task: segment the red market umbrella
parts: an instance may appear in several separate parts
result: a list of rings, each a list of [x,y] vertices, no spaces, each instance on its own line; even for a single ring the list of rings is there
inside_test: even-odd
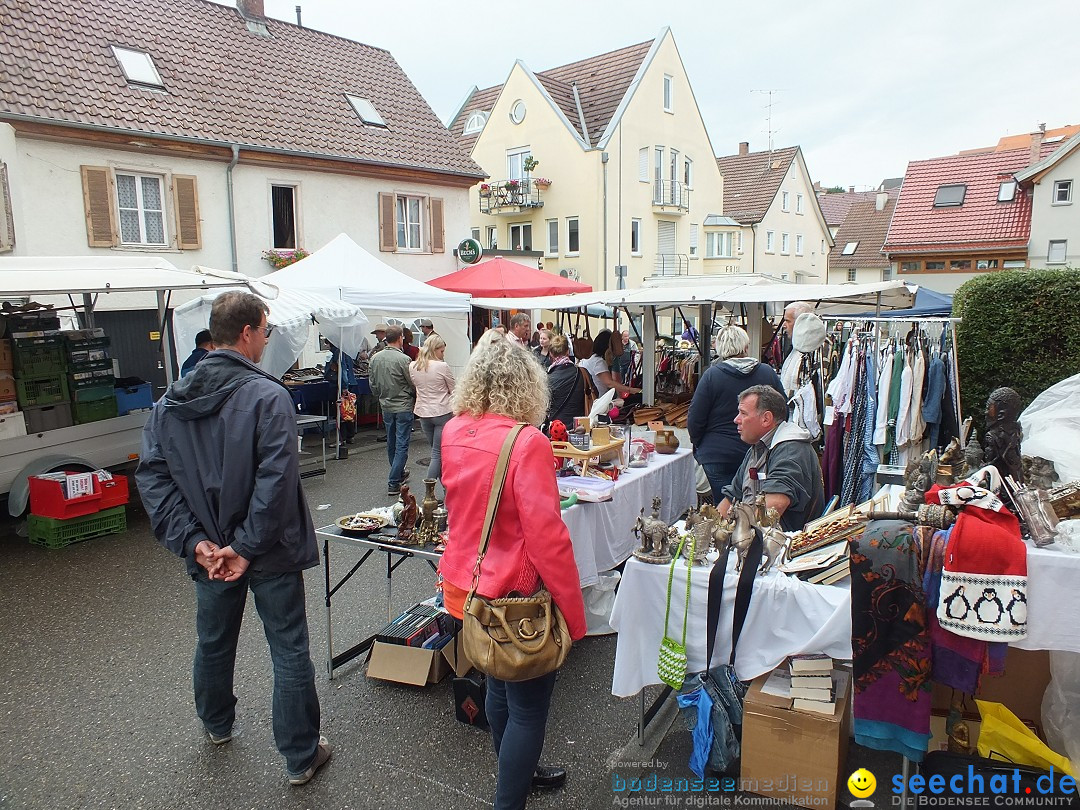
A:
[[[428,282],[432,286],[454,292],[469,293],[478,298],[516,298],[554,295],[593,291],[591,286],[499,257],[463,269]]]

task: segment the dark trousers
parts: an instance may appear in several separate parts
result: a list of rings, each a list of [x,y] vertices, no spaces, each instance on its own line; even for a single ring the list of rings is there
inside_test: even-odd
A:
[[[740,461],[734,464],[706,463],[701,464],[709,481],[712,491],[714,504],[719,504],[723,497],[721,489],[731,484],[741,465]]]
[[[229,734],[235,719],[234,670],[237,646],[248,588],[252,592],[271,653],[274,676],[272,722],[276,745],[286,760],[288,772],[294,775],[304,772],[314,759],[320,735],[320,709],[310,655],[303,576],[301,572],[273,573],[251,572],[235,582],[212,581],[202,572],[196,580],[198,638],[193,669],[194,691],[197,713],[207,730],[218,735]]]
[[[549,709],[557,673],[553,673],[523,682],[507,682],[488,676],[487,683],[486,711],[498,760],[498,776],[494,810],[523,810],[531,788],[531,781],[542,752]]]

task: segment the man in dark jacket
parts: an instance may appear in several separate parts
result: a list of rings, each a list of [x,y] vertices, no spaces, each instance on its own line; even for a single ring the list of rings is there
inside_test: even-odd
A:
[[[197,334],[195,340],[195,347],[191,353],[181,366],[180,376],[184,377],[194,369],[197,364],[209,354],[214,348],[210,331],[204,329]]]
[[[220,295],[213,304],[210,327],[216,348],[186,377],[172,385],[154,409],[144,429],[140,464],[135,476],[157,540],[186,561],[197,594],[197,643],[194,665],[194,689],[197,712],[213,744],[226,744],[232,737],[236,699],[233,691],[235,655],[248,589],[252,591],[274,662],[273,728],[277,747],[286,759],[289,784],[304,785],[331,756],[330,746],[320,734],[320,711],[309,650],[303,571],[318,564],[318,547],[299,477],[295,411],[286,387],[257,367],[270,334],[265,303],[250,293],[230,292]]]
[[[764,496],[766,505],[779,511],[781,528],[785,531],[800,530],[809,521],[819,517],[824,507],[824,497],[821,468],[808,431],[787,420],[787,404],[785,398],[770,386],[753,386],[740,393],[736,424],[743,442],[750,446],[741,465],[731,482],[722,489],[723,499],[717,508],[722,516],[726,515],[734,502],[752,502],[759,494]]]
[[[714,494],[714,501],[719,500],[721,488],[730,483],[746,454],[746,445],[740,437],[734,421],[737,415],[739,394],[754,385],[768,385],[783,393],[779,377],[771,367],[747,356],[751,340],[746,331],[732,324],[720,330],[715,339],[715,347],[719,359],[706,370],[695,389],[687,419],[687,426],[696,459],[702,465]]]

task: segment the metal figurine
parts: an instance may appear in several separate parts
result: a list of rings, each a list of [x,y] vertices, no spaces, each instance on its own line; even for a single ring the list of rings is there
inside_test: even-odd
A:
[[[657,496],[652,499],[652,513],[650,517],[645,517],[643,506],[634,526],[634,534],[641,546],[633,552],[634,556],[641,561],[652,564],[665,564],[671,562],[671,556],[667,546],[669,526],[659,517],[662,500]]]
[[[755,509],[753,504],[746,502],[740,502],[731,507],[734,514],[734,525],[731,536],[731,544],[736,549],[738,557],[736,571],[741,572],[745,557],[755,536],[754,528],[755,522]]]
[[[404,507],[401,517],[398,522],[398,540],[402,543],[411,543],[416,542],[416,533],[415,529],[418,517],[418,510],[415,497],[410,493],[408,484],[402,484],[400,489],[402,502]]]
[[[1023,432],[1018,420],[1021,409],[1021,399],[1016,391],[1007,387],[1000,387],[992,392],[987,400],[985,421],[987,427],[983,441],[985,453],[985,463],[996,467],[1002,476],[1010,476],[1018,482],[1023,482],[1023,467],[1020,449]]]
[[[778,559],[782,560],[788,544],[788,538],[777,525],[763,528],[763,551],[761,564],[758,570],[758,575],[762,575],[768,572],[773,565]]]

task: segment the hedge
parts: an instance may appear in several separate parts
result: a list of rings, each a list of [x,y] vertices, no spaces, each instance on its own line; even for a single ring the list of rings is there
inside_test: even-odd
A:
[[[963,319],[957,326],[959,383],[964,417],[973,416],[981,427],[987,396],[998,386],[1010,386],[1019,393],[1025,406],[1051,385],[1080,372],[1080,269],[1057,270],[1030,270],[988,273],[968,281],[959,288],[953,298],[953,315]]]

